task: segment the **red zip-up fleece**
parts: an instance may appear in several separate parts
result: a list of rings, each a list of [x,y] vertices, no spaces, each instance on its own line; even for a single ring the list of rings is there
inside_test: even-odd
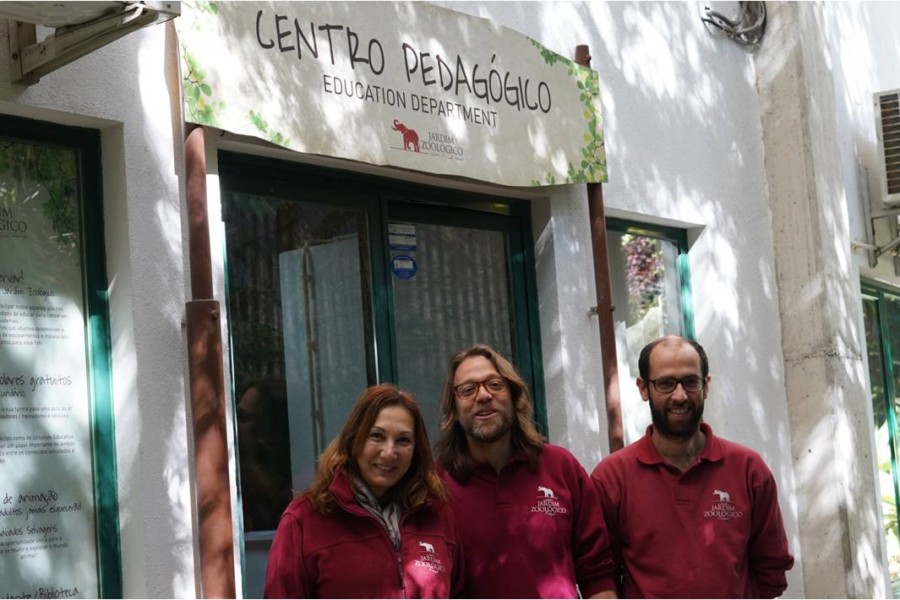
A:
[[[276,532],[267,567],[264,596],[268,598],[446,598],[459,596],[463,578],[461,551],[452,514],[444,501],[438,501],[403,514],[400,520],[401,548],[396,552],[384,527],[354,499],[348,475],[338,471],[329,489],[338,506],[330,515],[324,515],[315,509],[305,495],[295,498],[283,513]]]
[[[577,598],[576,583],[585,598],[601,591],[614,589],[614,564],[597,491],[586,471],[572,454],[561,447],[545,444],[536,470],[530,469],[523,454],[518,454],[497,473],[488,463],[480,463],[464,482],[457,481],[447,473],[443,473],[465,550],[466,572],[465,595],[474,598]]]
[[[652,424],[643,438],[608,456],[593,470],[592,477],[598,488],[622,581],[618,595],[628,598],[773,598],[781,595],[787,586],[785,572],[793,567],[793,558],[789,551],[773,475],[760,456],[750,449],[714,436],[710,426],[702,422],[700,426],[706,437],[706,444],[694,464],[683,473],[662,459],[651,440]]]

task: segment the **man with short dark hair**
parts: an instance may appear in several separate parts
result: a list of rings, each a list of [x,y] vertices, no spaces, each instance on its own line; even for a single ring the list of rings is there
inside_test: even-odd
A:
[[[781,595],[787,586],[785,574],[793,565],[779,507],[775,479],[761,457],[755,451],[715,436],[701,418],[711,379],[706,353],[697,342],[669,335],[649,343],[640,353],[637,385],[644,400],[649,403],[652,420],[645,437],[606,457],[591,473],[600,495],[618,569],[618,593],[629,598],[773,598]]]
[[[464,548],[466,581],[463,594],[475,598],[577,598],[579,589],[583,597],[614,598],[614,568],[598,494],[584,468],[566,449],[545,443],[532,422],[532,405],[526,384],[510,363],[487,345],[477,345],[457,354],[450,362],[441,398],[441,437],[436,446],[436,459],[442,470]]]

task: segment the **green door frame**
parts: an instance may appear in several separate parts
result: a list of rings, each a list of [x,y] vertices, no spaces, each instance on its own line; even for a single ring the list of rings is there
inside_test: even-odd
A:
[[[875,301],[880,337],[880,351],[882,374],[882,383],[884,387],[884,401],[889,430],[889,445],[891,456],[891,469],[894,493],[894,502],[900,514],[900,464],[898,464],[898,445],[900,445],[900,429],[893,402],[897,392],[894,383],[893,371],[894,371],[889,327],[887,321],[885,307],[885,295],[891,295],[900,300],[900,291],[869,281],[863,280],[861,287],[861,292],[864,297]],[[869,383],[874,386],[874,381]]]
[[[90,405],[95,517],[97,539],[98,587],[102,598],[120,598],[123,594],[115,436],[111,376],[111,354],[105,238],[103,215],[102,170],[100,132],[96,130],[52,124],[46,122],[3,115],[0,119],[0,138],[17,142],[55,146],[74,151],[78,158],[82,250],[86,345]]]

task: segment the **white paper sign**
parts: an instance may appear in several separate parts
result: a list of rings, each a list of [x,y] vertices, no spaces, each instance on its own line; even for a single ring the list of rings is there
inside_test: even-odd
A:
[[[91,598],[99,596],[94,508],[94,487],[88,388],[82,270],[80,262],[77,202],[75,181],[57,180],[50,188],[32,181],[20,182],[8,171],[0,174],[0,581],[6,598]],[[68,151],[5,143],[0,163],[9,166],[10,153],[22,157],[24,147],[31,152],[58,152],[58,158],[45,164],[61,166],[62,177],[74,171],[74,154]]]

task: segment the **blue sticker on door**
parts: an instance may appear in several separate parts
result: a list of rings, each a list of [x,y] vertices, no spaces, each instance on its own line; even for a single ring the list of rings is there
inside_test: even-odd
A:
[[[407,255],[399,255],[392,258],[392,263],[391,268],[393,275],[401,279],[410,279],[416,274],[418,267],[415,259]]]

